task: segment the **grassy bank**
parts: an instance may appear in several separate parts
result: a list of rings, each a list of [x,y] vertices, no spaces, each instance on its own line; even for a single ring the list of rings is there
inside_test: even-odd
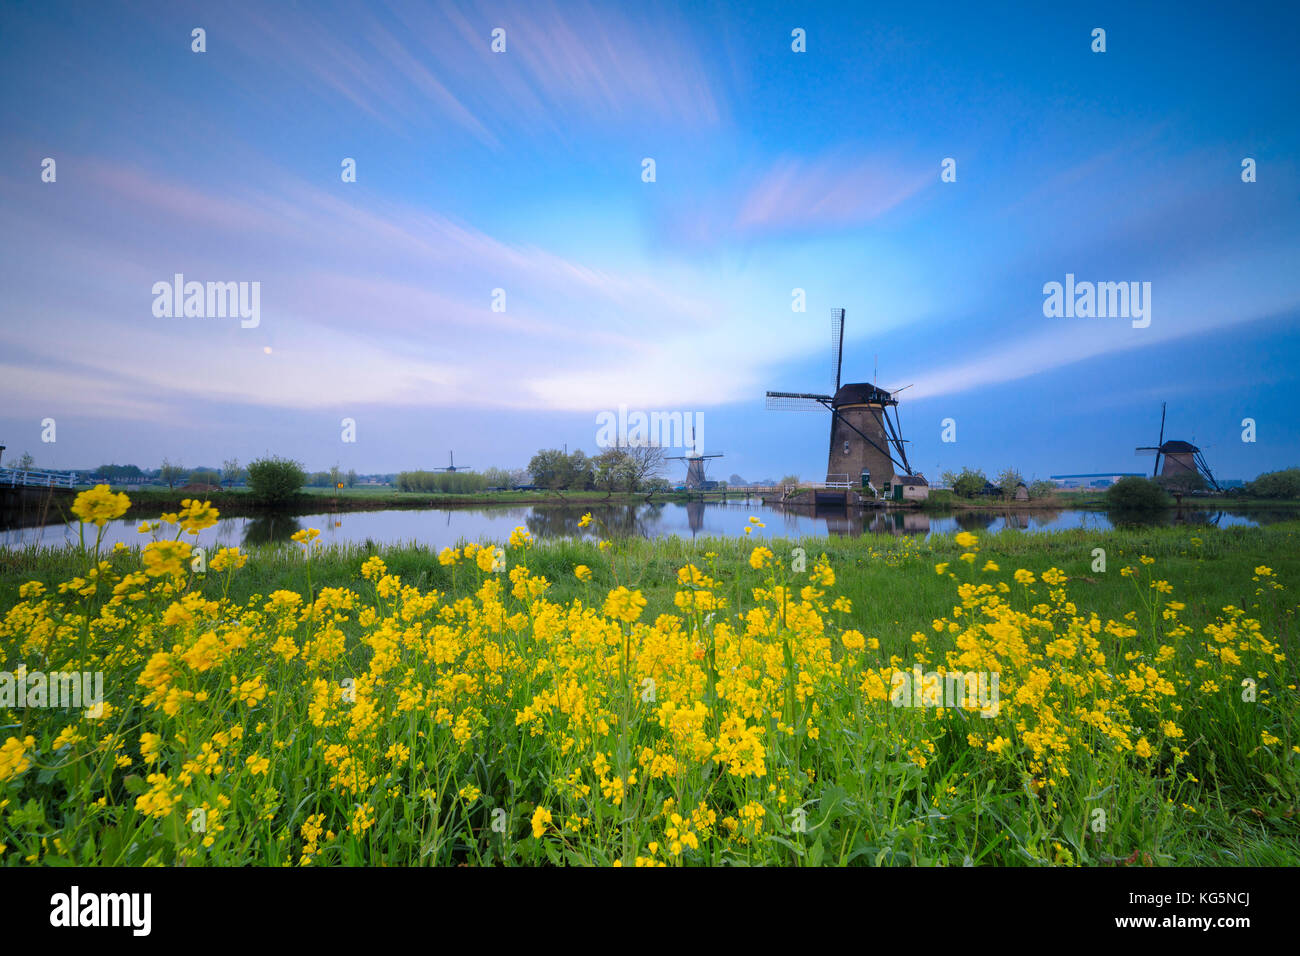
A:
[[[520,536],[497,550],[337,549],[310,552],[307,543],[224,556],[196,575],[187,549],[168,542],[115,553],[91,580],[80,555],[32,550],[0,556],[4,668],[103,671],[107,709],[97,721],[54,709],[0,707],[0,863],[622,863],[1180,865],[1299,864],[1295,648],[1300,522],[1256,528],[1131,530],[912,538],[765,539],[681,540],[575,541],[534,543]],[[893,682],[916,666],[1000,676],[997,707],[892,706]]]

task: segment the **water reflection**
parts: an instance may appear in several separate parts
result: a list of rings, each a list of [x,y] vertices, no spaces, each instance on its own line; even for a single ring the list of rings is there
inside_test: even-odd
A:
[[[970,531],[995,533],[1007,529],[1029,534],[1074,529],[1105,530],[1115,524],[1212,526],[1255,525],[1300,517],[1297,511],[1174,509],[1156,514],[1114,515],[1094,511],[985,509],[936,514],[908,510],[860,511],[829,507],[787,510],[753,501],[695,501],[685,502],[554,504],[491,506],[220,519],[216,528],[203,532],[199,542],[208,546],[253,545],[286,542],[298,529],[320,528],[322,544],[390,545],[415,542],[437,550],[466,541],[505,541],[516,527],[525,526],[535,539],[566,537],[739,537],[753,515],[766,527],[753,529],[760,538],[817,536],[908,535]],[[69,543],[64,525],[0,530],[0,547],[18,547],[33,544],[57,547]],[[149,539],[136,533],[137,520],[111,522],[105,526],[104,544],[140,545]],[[598,524],[585,529],[579,527],[580,518],[591,510]]]
[[[287,542],[295,532],[304,529],[299,519],[291,516],[271,515],[247,519],[240,540],[244,546],[249,546]]]

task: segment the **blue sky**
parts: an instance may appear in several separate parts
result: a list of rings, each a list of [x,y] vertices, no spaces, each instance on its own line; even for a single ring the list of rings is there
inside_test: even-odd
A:
[[[1144,469],[1132,448],[1155,441],[1162,401],[1169,401],[1167,436],[1196,441],[1219,476],[1243,477],[1299,463],[1300,237],[1294,4],[1243,12],[1207,5],[1008,5],[991,14],[972,5],[617,3],[51,3],[7,3],[0,32],[0,441],[52,468],[171,459],[194,465],[280,452],[316,468],[391,471],[444,464],[448,448],[470,465],[522,466],[539,447],[595,448],[596,413],[619,408],[703,413],[706,450],[726,453],[711,475],[824,477],[827,416],[765,411],[763,390],[829,390],[829,309],[848,309],[844,378],[903,387],[902,421],[916,469],[1017,466],[1026,475]],[[181,272],[190,280],[261,282],[261,322],[153,316],[153,284]],[[1045,318],[1043,283],[1078,280],[1151,282],[1152,324],[1139,330],[1122,318]],[[341,418],[357,420],[357,442],[341,442]],[[340,181],[344,157],[357,160],[357,183]],[[57,182],[41,182],[42,158],[57,160]],[[191,52],[192,28],[206,29],[207,52]],[[56,419],[57,442],[41,443],[42,419]],[[1242,158],[1257,161],[1257,182],[1241,182]],[[1257,420],[1257,442],[1240,441],[1244,417]],[[957,442],[940,441],[943,419],[956,419]],[[792,29],[806,30],[807,53],[791,51]],[[506,29],[506,53],[489,49],[495,27]],[[957,182],[939,180],[946,157],[956,159]],[[1106,29],[1106,53],[1091,52],[1095,27]],[[656,160],[656,182],[641,181],[643,158]],[[806,290],[806,312],[791,311],[793,288]],[[491,310],[493,289],[505,289],[505,312]]]

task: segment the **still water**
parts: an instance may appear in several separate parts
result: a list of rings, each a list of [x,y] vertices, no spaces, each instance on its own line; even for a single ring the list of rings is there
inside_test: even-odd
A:
[[[580,537],[597,529],[580,529],[577,522],[590,510],[609,536],[735,537],[741,535],[752,514],[767,526],[754,531],[766,538],[866,534],[915,535],[941,534],[964,530],[997,532],[1006,528],[1031,532],[1047,532],[1080,528],[1102,530],[1112,527],[1105,513],[1079,510],[1019,512],[986,510],[930,515],[912,511],[849,513],[830,509],[795,513],[756,502],[732,501],[645,503],[626,505],[571,505],[475,506],[420,510],[395,510],[221,519],[216,527],[202,532],[199,542],[208,546],[250,545],[286,541],[293,532],[310,527],[321,530],[321,544],[400,544],[414,542],[438,549],[465,541],[504,541],[517,526],[526,526],[535,538]],[[1202,525],[1254,525],[1297,515],[1292,513],[1205,511],[1170,512],[1160,523]],[[0,531],[0,546],[13,548],[31,545],[56,546],[76,543],[76,531],[57,524]],[[137,532],[138,520],[109,522],[103,538],[108,547],[119,541],[135,546],[150,540]]]

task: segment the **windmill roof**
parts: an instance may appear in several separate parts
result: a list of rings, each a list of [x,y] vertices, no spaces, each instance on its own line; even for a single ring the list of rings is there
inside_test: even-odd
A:
[[[1193,453],[1199,451],[1197,447],[1188,442],[1180,440],[1171,440],[1165,442],[1160,448],[1161,453],[1167,454],[1174,453]]]
[[[832,403],[833,408],[845,405],[893,402],[892,397],[889,392],[870,383],[852,383],[842,385],[835,394]]]

